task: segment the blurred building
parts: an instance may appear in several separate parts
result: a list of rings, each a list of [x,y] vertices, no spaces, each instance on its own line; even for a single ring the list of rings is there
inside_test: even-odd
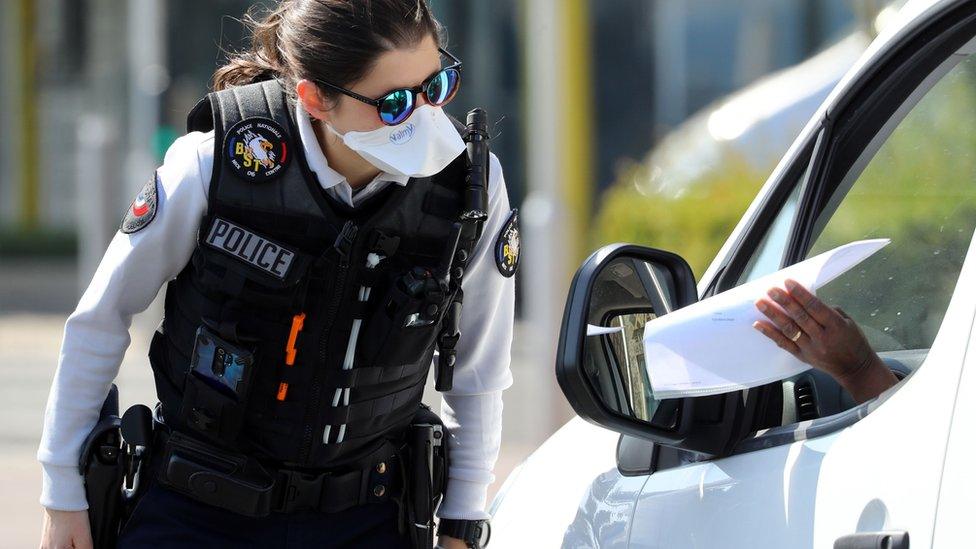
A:
[[[611,2],[590,1],[593,42],[593,71],[596,161],[595,185],[599,189],[606,188],[616,177],[615,165],[623,159],[642,159],[657,141],[709,103],[745,86],[767,74],[800,62],[853,30],[856,8],[866,0],[736,0],[732,1],[696,0],[673,1],[617,0]]]
[[[0,142],[0,226],[37,225],[50,228],[73,229],[78,214],[69,205],[77,192],[78,165],[94,159],[79,157],[79,149],[94,130],[105,130],[115,152],[107,161],[115,165],[108,175],[122,175],[110,184],[113,211],[120,213],[142,181],[135,171],[160,160],[166,145],[182,131],[184,113],[207,89],[208,80],[223,53],[242,48],[242,25],[237,20],[252,3],[245,0],[192,1],[188,0],[8,0],[0,4],[0,75],[0,120],[13,138]],[[757,0],[715,1],[589,0],[586,40],[591,51],[591,103],[577,106],[581,114],[593,116],[594,182],[598,188],[611,182],[619,158],[641,158],[655,140],[706,104],[774,70],[797,63],[839,36],[853,22],[852,0]],[[519,101],[527,79],[522,52],[523,0],[463,1],[432,0],[433,8],[448,29],[449,45],[465,62],[465,90],[451,109],[456,115],[475,105],[485,105],[497,120],[495,150],[504,160],[515,203],[524,195],[523,123],[529,106]],[[134,153],[133,146],[150,149]]]
[[[109,230],[143,180],[140,174],[159,161],[168,143],[182,132],[183,115],[206,90],[209,78],[225,52],[243,48],[240,18],[251,2],[244,0],[191,1],[187,0],[8,0],[0,4],[0,76],[0,119],[9,135],[0,145],[0,230],[23,226],[73,231],[78,220],[74,205],[85,163],[104,162],[105,174],[96,174],[108,188]],[[589,116],[592,120],[593,185],[600,189],[614,179],[614,166],[622,158],[641,158],[656,140],[706,104],[774,70],[799,62],[842,34],[853,20],[852,0],[738,0],[734,1],[588,0],[585,40],[591,59],[584,73],[591,88],[588,102],[565,116]],[[525,195],[524,123],[532,106],[520,101],[534,76],[526,72],[524,58],[525,0],[462,1],[432,0],[433,8],[448,30],[449,45],[465,62],[465,91],[450,109],[456,116],[475,105],[486,106],[497,122],[494,149],[504,161],[515,204]],[[86,144],[99,139],[107,139],[105,158],[89,158]]]
[[[523,207],[525,258],[519,286],[534,288],[519,300],[520,312],[536,341],[547,341],[530,361],[549,370],[570,275],[588,251],[588,228],[602,192],[616,178],[620,167],[643,159],[656,142],[707,104],[774,71],[795,64],[840,38],[854,26],[855,9],[881,0],[655,0],[430,0],[433,10],[447,29],[447,46],[465,62],[463,91],[447,110],[459,117],[475,105],[485,107],[495,123],[492,149],[502,159],[512,205]],[[0,140],[0,257],[38,253],[78,255],[77,293],[84,289],[130,200],[161,160],[168,145],[184,131],[184,115],[208,89],[209,78],[229,53],[247,46],[240,18],[253,2],[246,0],[6,0],[0,3],[0,122],[6,136]]]

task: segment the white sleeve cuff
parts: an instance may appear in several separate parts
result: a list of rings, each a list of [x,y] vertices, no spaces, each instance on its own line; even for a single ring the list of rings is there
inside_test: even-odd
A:
[[[48,509],[68,511],[79,511],[88,509],[88,502],[85,494],[83,477],[75,466],[66,466],[46,464],[42,463],[42,487],[40,499],[40,504]]]
[[[488,483],[469,481],[451,477],[448,482],[446,493],[443,501],[437,511],[437,516],[442,519],[475,520],[488,519],[489,515],[485,510],[487,497]]]
[[[501,391],[477,395],[454,395],[445,393],[441,408],[442,418],[449,432],[448,442],[450,454],[449,478],[444,499],[437,512],[437,517],[444,518],[475,520],[489,517],[485,510],[489,485],[494,481],[493,468],[500,448],[503,401]]]

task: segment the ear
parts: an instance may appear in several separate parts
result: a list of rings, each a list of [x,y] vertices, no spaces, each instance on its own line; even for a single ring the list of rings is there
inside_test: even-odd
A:
[[[326,99],[320,92],[317,85],[306,79],[301,79],[296,85],[296,92],[299,99],[305,109],[313,119],[322,120],[328,120],[328,114],[329,106]]]

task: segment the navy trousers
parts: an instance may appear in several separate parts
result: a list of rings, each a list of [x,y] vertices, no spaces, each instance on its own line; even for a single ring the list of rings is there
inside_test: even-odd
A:
[[[215,549],[227,547],[242,548],[363,548],[406,549],[412,547],[408,539],[397,532],[397,505],[393,501],[365,504],[342,512],[328,514],[317,511],[305,511],[286,514],[274,513],[262,518],[247,517],[202,503],[160,485],[154,480],[139,500],[120,534],[118,549],[138,549],[198,548]]]

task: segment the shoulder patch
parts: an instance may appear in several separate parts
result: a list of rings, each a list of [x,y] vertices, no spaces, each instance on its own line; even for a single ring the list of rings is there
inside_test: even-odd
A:
[[[518,209],[512,209],[508,219],[497,237],[494,248],[495,258],[496,264],[500,273],[506,277],[510,277],[514,275],[518,268],[520,253],[520,239]]]
[[[157,208],[157,194],[158,176],[155,171],[151,178],[140,191],[130,205],[123,218],[120,224],[119,229],[122,233],[129,234],[133,233],[145,227],[154,219]]]
[[[290,142],[288,136],[282,127],[271,119],[260,117],[245,118],[233,126],[227,133],[224,140],[224,155],[231,170],[242,179],[253,182],[263,182],[271,180],[283,174],[290,159]]]

